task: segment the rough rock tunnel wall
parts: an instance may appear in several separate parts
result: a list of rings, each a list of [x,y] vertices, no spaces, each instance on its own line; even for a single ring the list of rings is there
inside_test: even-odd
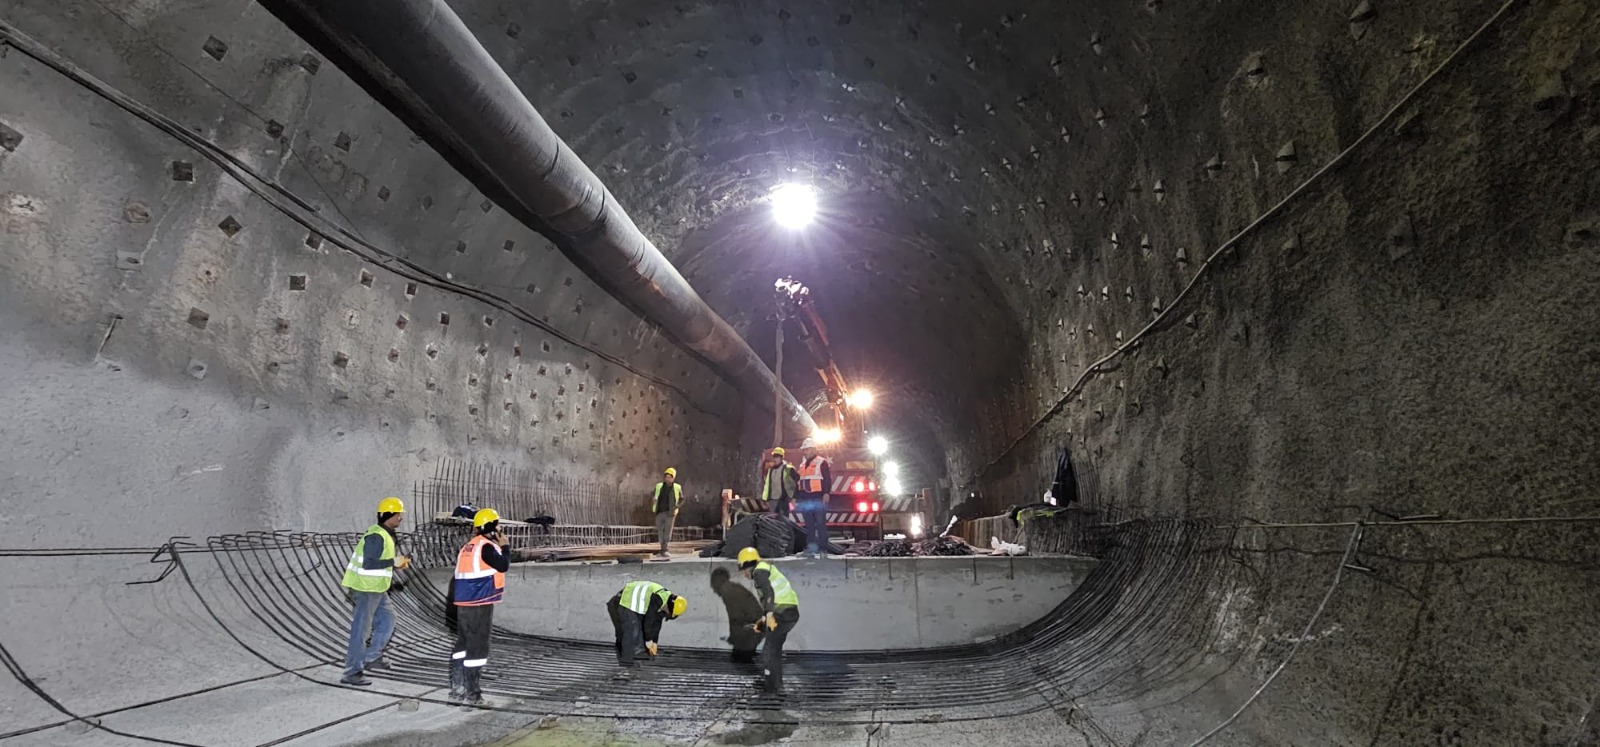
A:
[[[1600,64],[1593,41],[1600,25],[1593,3],[1517,3],[1502,17],[1500,2],[1256,4],[1249,20],[1227,10],[1168,3],[1181,39],[1112,26],[1101,38],[1125,69],[1091,74],[1120,79],[1105,127],[1086,128],[1084,179],[1068,180],[1083,201],[1049,234],[1056,252],[1031,258],[1055,300],[1034,306],[1030,371],[996,410],[1013,413],[975,484],[995,510],[1042,493],[1059,446],[1092,466],[1101,506],[1120,518],[1187,515],[1243,525],[1231,542],[1242,581],[1208,597],[1224,633],[1209,645],[1239,662],[1216,686],[1243,702],[1316,618],[1307,644],[1239,724],[1273,744],[1567,744],[1595,702],[1596,562],[1594,521],[1373,527],[1327,608],[1314,618],[1349,535],[1349,526],[1265,529],[1252,522],[1342,522],[1384,515],[1522,519],[1595,515],[1600,410],[1595,395],[1600,183],[1590,165],[1600,158]],[[1487,23],[1485,32],[1453,60],[1456,49]],[[1136,345],[1106,359],[1148,325]],[[1312,176],[1349,148],[1334,170]]]
[[[249,172],[279,185],[301,205],[268,188],[264,197],[178,139],[24,54],[6,55],[0,115],[10,137],[0,159],[4,252],[0,252],[5,418],[8,538],[48,543],[48,524],[65,515],[92,541],[123,543],[252,526],[307,528],[362,523],[377,496],[407,493],[447,455],[600,482],[612,500],[643,491],[665,465],[680,465],[691,495],[710,502],[740,467],[733,452],[740,406],[729,385],[600,290],[541,238],[486,200],[380,107],[258,7],[181,4],[129,5],[7,3],[4,20],[107,85],[214,144]],[[323,220],[345,227],[349,236],[318,230]]]

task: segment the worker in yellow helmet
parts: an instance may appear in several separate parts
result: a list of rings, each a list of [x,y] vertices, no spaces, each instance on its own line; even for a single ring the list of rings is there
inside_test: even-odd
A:
[[[787,517],[791,514],[792,503],[798,495],[800,478],[799,471],[785,459],[785,450],[780,447],[774,447],[765,463],[762,481],[761,500],[767,503],[769,511]]]
[[[447,698],[452,704],[484,705],[480,681],[483,668],[487,664],[494,606],[502,601],[510,557],[507,543],[499,533],[500,516],[493,508],[482,508],[473,517],[474,536],[459,550],[453,579],[451,596],[457,612],[457,637],[451,663],[451,689]]]
[[[656,557],[669,558],[668,545],[676,517],[681,507],[682,493],[682,485],[676,482],[677,469],[669,467],[664,471],[662,481],[657,483],[652,493],[652,510],[658,532],[659,550]]]
[[[663,621],[678,619],[687,609],[686,599],[671,592],[659,583],[643,580],[629,581],[607,604],[608,613],[613,623],[619,664],[625,668],[633,667],[642,647],[645,653],[653,657],[659,653],[659,635]]]
[[[393,632],[394,622],[387,594],[392,585],[394,570],[405,569],[410,565],[408,556],[396,554],[396,530],[403,521],[404,507],[397,497],[386,497],[380,501],[377,510],[377,522],[364,532],[347,566],[341,585],[347,588],[354,604],[354,612],[347,645],[347,654],[341,680],[343,684],[364,687],[373,684],[364,675],[364,671],[388,668],[381,655]]]
[[[754,627],[758,632],[766,632],[762,649],[764,683],[768,692],[783,695],[782,676],[782,663],[783,647],[789,633],[799,620],[798,596],[784,575],[771,564],[762,559],[756,547],[747,547],[739,551],[737,558],[743,574],[754,582],[759,600],[765,613]]]

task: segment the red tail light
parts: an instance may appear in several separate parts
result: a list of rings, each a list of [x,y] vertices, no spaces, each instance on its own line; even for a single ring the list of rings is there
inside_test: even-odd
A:
[[[872,512],[876,512],[880,511],[880,506],[879,502],[873,502],[871,505]]]
[[[857,503],[858,513],[864,513],[868,512],[869,505],[866,501],[861,501]]]
[[[869,490],[876,491],[877,489],[875,482],[869,482],[868,485]]]
[[[854,492],[860,493],[866,490],[866,485],[865,481],[856,480],[853,485]]]

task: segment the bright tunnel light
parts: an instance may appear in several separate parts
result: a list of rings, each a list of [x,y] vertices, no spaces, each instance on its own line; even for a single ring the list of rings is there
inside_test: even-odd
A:
[[[874,403],[875,399],[874,394],[869,390],[862,389],[852,392],[846,396],[846,403],[851,407],[855,409],[862,410],[870,409]]]
[[[902,485],[898,478],[894,477],[888,477],[883,485],[883,491],[890,495],[899,495],[902,491]]]
[[[881,466],[881,470],[885,477],[888,478],[896,476],[898,473],[899,466],[897,462],[889,461],[891,462],[886,462]]]
[[[815,190],[808,185],[789,183],[781,186],[772,192],[770,199],[772,206],[774,219],[782,226],[793,229],[801,228],[809,224],[815,216],[817,205]]]
[[[874,436],[868,440],[868,448],[870,453],[876,456],[881,456],[887,453],[889,444],[887,438],[880,436]]]
[[[838,442],[841,437],[840,430],[836,428],[818,428],[813,432],[812,437],[817,444],[830,444]]]

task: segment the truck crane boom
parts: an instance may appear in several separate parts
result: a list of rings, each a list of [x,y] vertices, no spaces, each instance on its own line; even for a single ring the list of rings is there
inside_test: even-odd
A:
[[[780,312],[780,325],[785,320],[792,320],[799,329],[798,339],[802,343],[823,383],[827,402],[833,411],[843,445],[855,445],[862,429],[853,417],[846,399],[851,390],[833,358],[826,327],[811,302],[808,289],[790,276],[776,281],[775,286]]]

